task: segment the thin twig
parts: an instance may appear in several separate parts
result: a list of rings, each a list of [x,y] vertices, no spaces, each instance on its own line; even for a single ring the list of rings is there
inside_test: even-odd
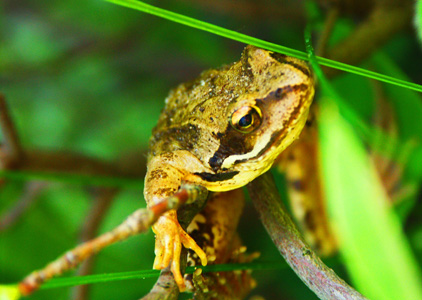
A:
[[[353,65],[361,62],[368,57],[377,49],[389,40],[393,35],[410,25],[412,17],[412,1],[401,1],[401,5],[397,5],[399,1],[395,1],[396,5],[383,5],[376,6],[367,19],[363,22],[344,40],[327,52],[327,58],[349,64]],[[324,72],[329,78],[339,74],[339,70],[324,67]]]
[[[95,199],[91,206],[90,212],[87,216],[83,226],[80,241],[85,242],[91,240],[98,234],[98,229],[111,206],[117,193],[117,189],[101,188],[95,190]],[[84,300],[89,298],[90,285],[80,285],[73,288],[71,299],[78,300]],[[81,264],[76,275],[81,276],[91,274],[95,263],[95,256],[92,256]]]
[[[179,289],[177,285],[171,272],[169,267],[162,270],[158,279],[156,283],[148,294],[140,300],[174,300],[178,299],[179,293]]]
[[[44,188],[47,184],[46,182],[34,181],[26,184],[25,190],[21,198],[17,201],[13,207],[0,216],[0,232],[4,231],[9,228],[28,210],[31,205],[33,205],[39,194]]]
[[[49,264],[43,269],[32,273],[22,280],[19,284],[19,290],[22,295],[29,295],[38,289],[44,283],[50,279],[72,269],[90,257],[104,248],[115,243],[125,240],[132,236],[142,233],[149,229],[162,214],[169,210],[178,208],[185,203],[191,204],[191,202],[206,198],[208,194],[207,190],[200,186],[193,185],[186,188],[181,188],[177,193],[146,209],[140,209],[131,214],[125,221],[111,231],[105,233],[94,239],[84,243],[67,252]]]
[[[367,299],[339,278],[332,269],[328,268],[305,242],[298,231],[282,203],[272,176],[269,172],[256,179],[247,186],[252,200],[268,233],[281,254],[303,282],[321,299],[345,300]]]
[[[23,151],[13,122],[8,110],[6,102],[4,95],[0,94],[0,126],[3,134],[4,142],[6,148],[8,161],[5,165],[3,160],[3,166],[7,168],[11,165],[18,163],[21,159],[23,155]]]
[[[326,51],[329,40],[331,36],[331,34],[334,28],[339,15],[339,11],[337,7],[332,7],[328,12],[327,16],[324,23],[323,29],[317,43],[315,53],[319,56],[325,56]]]

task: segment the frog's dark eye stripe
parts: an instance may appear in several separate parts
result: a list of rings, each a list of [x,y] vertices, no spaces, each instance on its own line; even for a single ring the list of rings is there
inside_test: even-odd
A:
[[[285,55],[273,52],[272,53],[271,51],[270,56],[279,62],[283,64],[286,64],[291,66],[300,71],[306,76],[311,76],[311,74],[310,70],[305,63],[291,57],[289,57]]]
[[[238,131],[242,133],[249,133],[253,131],[260,126],[262,120],[262,116],[261,112],[259,108],[254,106],[243,106],[233,112],[230,121],[231,126]]]
[[[283,94],[283,88],[279,88],[274,92],[274,96],[279,99],[282,98]]]

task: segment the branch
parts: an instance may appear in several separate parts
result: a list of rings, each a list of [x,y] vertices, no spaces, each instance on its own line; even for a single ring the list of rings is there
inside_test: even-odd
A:
[[[147,295],[139,300],[174,300],[178,299],[179,293],[179,289],[177,285],[171,272],[169,267],[162,270],[160,274],[159,278],[156,283],[152,289]]]
[[[326,17],[322,31],[317,42],[315,53],[319,56],[325,56],[327,46],[333,30],[335,26],[337,20],[339,16],[339,11],[336,7],[332,7],[328,12]]]
[[[4,231],[13,225],[28,209],[36,200],[41,191],[44,189],[47,184],[46,182],[33,181],[27,183],[25,187],[23,194],[20,199],[18,199],[16,204],[10,209],[0,216],[0,233]]]
[[[332,269],[328,268],[305,242],[289,216],[280,198],[272,176],[269,172],[262,175],[247,185],[253,203],[268,233],[281,254],[303,282],[321,299],[339,299],[349,300],[367,299],[339,278]]]
[[[93,192],[96,193],[94,202],[93,202],[89,213],[82,228],[81,237],[81,241],[84,242],[93,239],[98,233],[98,229],[111,206],[115,197],[117,193],[117,189],[104,188],[100,188]],[[77,285],[73,290],[71,299],[78,300],[84,300],[89,298],[90,285]],[[91,257],[83,262],[79,268],[77,275],[80,276],[91,274],[95,264],[95,257]]]
[[[181,205],[194,203],[194,201],[202,202],[208,196],[208,190],[201,186],[185,184],[178,192],[171,196],[146,209],[140,209],[131,214],[125,221],[111,231],[105,233],[94,239],[84,243],[69,251],[49,264],[43,269],[32,273],[22,280],[18,286],[21,295],[27,296],[37,290],[41,285],[50,279],[74,268],[81,263],[104,248],[108,246],[127,239],[133,236],[144,232],[150,228],[162,214],[171,209],[178,209]]]
[[[327,51],[327,58],[348,64],[355,65],[367,58],[378,48],[390,40],[393,35],[402,30],[407,26],[409,26],[412,18],[412,1],[390,1],[387,3],[379,4],[383,2],[379,0],[377,5],[367,19],[358,26],[345,40],[334,46],[331,50]],[[329,77],[333,77],[341,72],[335,69],[324,67],[324,73]],[[389,2],[395,2],[394,4]]]
[[[0,93],[0,126],[3,134],[4,142],[7,153],[6,157],[2,157],[3,160],[3,167],[7,167],[6,168],[19,162],[23,155],[23,153],[18,136],[15,129],[12,119],[10,116],[4,96]],[[7,157],[7,161],[4,161],[6,159]]]

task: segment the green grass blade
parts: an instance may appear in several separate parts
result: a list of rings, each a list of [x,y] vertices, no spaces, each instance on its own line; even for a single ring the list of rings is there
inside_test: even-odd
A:
[[[415,14],[414,18],[416,30],[421,44],[422,44],[422,0],[417,0],[415,5]]]
[[[9,170],[0,170],[0,178],[5,178],[15,180],[41,180],[61,182],[80,185],[100,186],[132,188],[139,189],[143,187],[143,180],[136,178],[113,177],[107,176],[99,176],[76,174],[57,173],[49,172],[33,172],[29,171]]]
[[[396,87],[387,85],[385,88],[389,101],[392,105],[397,116],[399,124],[400,135],[406,139],[417,138],[421,141],[422,133],[422,99],[421,95],[413,91],[400,89]],[[377,70],[403,80],[408,80],[408,78],[397,66],[390,57],[381,52],[377,52],[372,56],[371,61],[375,65]]]
[[[405,179],[410,182],[413,182],[417,188],[422,180],[422,170],[421,166],[422,156],[422,98],[420,94],[410,90],[404,90],[391,85],[386,85],[384,88],[389,102],[394,110],[399,132],[402,140],[406,140],[410,143],[414,144],[416,147],[409,157],[405,167]],[[372,56],[371,61],[375,66],[377,70],[382,72],[407,81],[407,77],[389,57],[381,52],[377,52]]]
[[[410,300],[422,299],[422,275],[408,243],[402,232],[399,220],[388,205],[389,200],[362,143],[358,139],[349,123],[341,116],[337,102],[341,102],[338,95],[332,88],[312,56],[313,52],[310,42],[310,31],[306,31],[306,38],[307,48],[311,58],[311,63],[321,83],[321,87],[326,96],[321,98],[319,117],[319,129],[321,160],[324,188],[329,216],[340,245],[340,251],[353,281],[358,289],[370,299],[385,300],[406,299]]]
[[[230,30],[202,21],[179,14],[144,3],[140,1],[132,0],[105,0],[118,5],[119,5],[147,13],[178,23],[208,32],[247,44],[255,45],[255,46],[276,52],[281,53],[301,59],[306,60],[308,59],[306,53],[269,42]],[[316,57],[318,63],[325,66],[334,68],[359,75],[385,82],[417,91],[422,92],[422,86],[417,84],[398,79],[371,71],[321,57]]]
[[[47,289],[80,285],[125,280],[129,280],[151,278],[156,278],[160,275],[160,270],[139,270],[141,271],[124,272],[105,274],[99,274],[83,276],[78,276],[62,278],[55,278],[40,287],[42,289]],[[271,270],[287,268],[288,267],[286,263],[277,261],[278,262],[256,262],[250,263],[228,264],[210,265],[205,267],[201,267],[205,273],[208,272],[219,272],[239,270]],[[185,272],[189,274],[195,272],[195,267],[188,267]]]
[[[0,300],[16,300],[20,299],[21,296],[17,285],[0,285]]]
[[[323,171],[324,189],[326,194],[328,210],[337,233],[336,236],[340,238],[341,252],[345,260],[347,268],[356,286],[370,299],[422,299],[421,275],[406,239],[401,231],[400,222],[387,206],[389,202],[375,171],[370,162],[363,146],[355,136],[349,124],[342,118],[333,102],[327,99],[322,101],[320,114],[321,118],[319,130]]]

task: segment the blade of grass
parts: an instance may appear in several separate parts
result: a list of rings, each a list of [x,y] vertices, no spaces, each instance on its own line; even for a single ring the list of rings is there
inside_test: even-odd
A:
[[[5,178],[15,180],[44,180],[51,181],[62,182],[81,185],[100,186],[113,187],[117,187],[134,188],[139,189],[143,187],[143,181],[138,178],[131,178],[99,176],[76,174],[54,173],[48,173],[24,171],[10,170],[2,170],[0,173],[0,178]]]
[[[211,33],[247,44],[250,44],[262,48],[295,57],[304,60],[308,60],[306,53],[269,42],[230,30],[202,21],[163,9],[135,0],[105,0],[107,1],[122,6],[130,8],[160,17],[168,20]],[[374,79],[399,86],[417,91],[422,92],[422,85],[420,85],[395,78],[346,64],[321,57],[316,57],[316,60],[322,65]]]
[[[417,138],[421,141],[422,133],[422,114],[422,100],[421,95],[409,90],[403,90],[396,87],[385,85],[386,92],[389,97],[389,102],[391,102],[399,122],[400,135],[406,139]],[[372,56],[371,61],[376,67],[376,69],[400,79],[404,80],[408,80],[408,78],[387,55],[380,51],[378,51]]]
[[[418,0],[415,4],[415,16],[414,18],[416,30],[417,31],[420,42],[422,45],[422,0]]]
[[[322,90],[326,96],[321,98],[320,107],[319,129],[322,172],[324,187],[328,210],[333,224],[332,228],[335,232],[340,244],[340,251],[345,260],[346,266],[356,286],[370,299],[410,299],[422,299],[422,276],[408,243],[401,230],[400,223],[397,217],[388,206],[389,202],[374,168],[368,158],[366,151],[348,123],[341,116],[337,102],[341,102],[337,94],[328,83],[313,56],[313,51],[310,41],[310,30],[306,31],[306,39],[307,47],[311,63],[320,81]]]
[[[80,285],[85,284],[90,284],[115,281],[136,279],[155,278],[159,276],[160,272],[159,270],[139,270],[141,271],[124,272],[105,274],[101,274],[82,276],[78,276],[63,278],[55,278],[41,286],[41,289],[47,289]],[[278,261],[276,262],[256,262],[250,263],[228,264],[211,265],[204,267],[199,267],[205,272],[219,272],[245,270],[271,270],[287,268],[287,263]],[[193,273],[196,269],[196,267],[188,267],[186,270],[187,275]]]
[[[0,285],[0,300],[16,300],[20,299],[21,296],[18,289],[16,285]]]
[[[422,145],[422,121],[422,99],[420,94],[410,90],[404,90],[395,86],[387,85],[384,88],[388,102],[393,108],[399,131],[402,140],[407,140],[408,144],[412,144],[416,147],[407,155],[399,150],[396,156],[402,156],[405,154],[404,173],[402,179],[402,184],[408,191],[405,197],[406,202],[401,200],[395,211],[400,212],[402,218],[406,217],[417,202],[417,194],[422,178]],[[375,53],[370,60],[379,71],[404,80],[408,80],[407,76],[402,71],[391,59],[381,51]]]

